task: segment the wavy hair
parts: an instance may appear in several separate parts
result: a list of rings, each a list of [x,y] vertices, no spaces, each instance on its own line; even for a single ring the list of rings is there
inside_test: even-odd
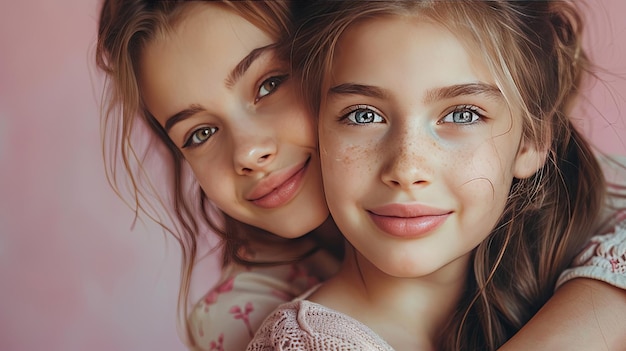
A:
[[[442,329],[438,348],[444,350],[495,350],[516,333],[552,295],[558,277],[588,240],[603,224],[600,213],[605,203],[607,185],[599,164],[588,142],[574,126],[571,116],[571,108],[585,76],[591,72],[591,64],[581,46],[582,20],[574,1],[508,1],[500,0],[478,1],[318,1],[296,7],[294,11],[299,25],[292,43],[291,56],[294,70],[301,76],[303,94],[310,110],[317,116],[326,90],[336,48],[342,34],[352,25],[378,16],[405,16],[428,18],[448,28],[476,54],[482,54],[512,110],[521,112],[523,119],[523,138],[541,150],[547,150],[547,162],[529,179],[514,179],[504,213],[486,240],[474,250],[467,287],[449,324]]]
[[[194,347],[187,319],[189,294],[193,269],[199,255],[199,244],[207,240],[205,234],[209,232],[217,233],[221,240],[224,266],[233,263],[249,265],[256,263],[246,260],[244,250],[252,242],[288,245],[286,240],[233,219],[216,208],[201,190],[183,156],[160,125],[144,106],[138,83],[138,66],[142,50],[155,38],[171,30],[193,9],[204,5],[199,2],[187,1],[104,0],[100,13],[96,52],[96,64],[105,74],[105,89],[102,99],[101,124],[104,162],[107,179],[114,190],[134,211],[136,220],[146,217],[154,221],[175,238],[182,251],[181,276],[178,303],[179,320],[183,321],[187,343]],[[212,3],[227,8],[267,33],[279,43],[290,36],[292,31],[292,21],[286,1],[259,2],[255,1],[212,1]]]

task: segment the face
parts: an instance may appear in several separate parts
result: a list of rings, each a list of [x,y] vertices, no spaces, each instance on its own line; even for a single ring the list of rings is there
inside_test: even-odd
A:
[[[329,207],[337,225],[361,255],[386,274],[398,277],[419,277],[447,269],[458,274],[466,271],[469,252],[488,236],[503,211],[513,178],[529,176],[537,165],[536,152],[521,142],[521,117],[508,106],[479,53],[472,50],[446,29],[422,18],[408,17],[392,17],[370,20],[353,25],[342,35],[327,83],[321,109],[319,132],[323,179]]]
[[[147,109],[164,128],[191,167],[207,197],[229,216],[284,237],[300,236],[320,225],[328,216],[321,185],[316,133],[312,118],[305,113],[304,106],[295,93],[297,84],[289,77],[288,63],[278,60],[273,49],[274,39],[241,17],[214,4],[196,4],[172,30],[160,35],[147,46],[141,56],[140,86]]]

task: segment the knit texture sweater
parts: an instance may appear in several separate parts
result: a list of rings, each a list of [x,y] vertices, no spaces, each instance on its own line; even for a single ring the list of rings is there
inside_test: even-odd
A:
[[[336,351],[359,350],[393,351],[392,347],[369,328],[354,318],[316,303],[306,300],[297,300],[281,305],[276,311],[269,315],[249,345],[246,351],[264,351],[273,350],[288,351],[313,350]]]

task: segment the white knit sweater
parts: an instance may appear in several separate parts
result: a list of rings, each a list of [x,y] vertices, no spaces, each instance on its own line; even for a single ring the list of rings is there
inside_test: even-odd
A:
[[[284,304],[267,317],[249,345],[246,351],[267,351],[271,350],[290,351],[311,351],[315,350],[326,351],[345,351],[350,350],[375,351],[393,351],[392,347],[368,327],[351,317],[339,312],[307,300],[297,300]]]

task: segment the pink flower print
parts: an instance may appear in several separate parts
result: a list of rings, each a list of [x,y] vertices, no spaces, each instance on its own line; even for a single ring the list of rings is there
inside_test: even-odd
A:
[[[218,293],[217,291],[213,290],[212,290],[205,296],[204,301],[207,305],[213,304],[217,301]],[[208,309],[206,305],[205,308],[205,312],[208,312]]]
[[[207,304],[213,304],[217,301],[219,294],[221,294],[226,292],[233,291],[232,290],[234,286],[234,277],[231,277],[223,283],[214,289],[205,296],[204,301]]]
[[[286,281],[293,283],[298,279],[303,279],[306,283],[305,289],[311,288],[319,283],[319,279],[314,276],[309,274],[308,270],[303,267],[299,265],[293,264],[291,266],[291,270],[289,275]]]
[[[250,324],[249,316],[252,311],[254,311],[254,308],[251,302],[247,302],[243,311],[240,307],[236,305],[232,307],[229,311],[232,315],[233,313],[235,319],[241,319],[244,323],[248,331],[251,338],[255,335]]]
[[[217,341],[211,341],[210,344],[210,351],[224,351],[223,343],[224,337],[223,333],[220,333],[220,334]]]
[[[626,273],[626,255],[623,255],[620,257],[610,259],[611,269],[612,267],[612,272],[622,274]]]
[[[288,282],[292,282],[298,278],[301,277],[305,277],[309,274],[308,273],[304,268],[299,265],[294,264],[290,266],[290,272],[287,279]]]
[[[222,284],[219,286],[218,286],[216,290],[220,293],[224,293],[227,292],[232,291],[232,290],[234,286],[234,277],[231,277]]]

